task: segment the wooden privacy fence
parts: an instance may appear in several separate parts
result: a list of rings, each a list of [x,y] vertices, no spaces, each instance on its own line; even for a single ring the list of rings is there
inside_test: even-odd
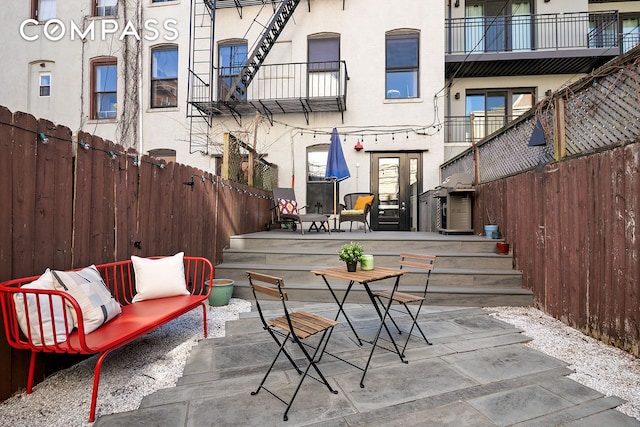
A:
[[[588,334],[640,356],[640,270],[637,222],[640,215],[640,48],[636,48],[586,77],[540,102],[530,113],[441,166],[442,179],[459,172],[475,174],[477,182],[473,216],[474,228],[480,233],[484,224],[495,223],[513,249],[515,268],[522,270],[524,286],[533,291],[535,304],[547,313]]]
[[[206,257],[216,264],[222,262],[222,250],[229,245],[229,236],[264,230],[269,220],[269,208],[272,204],[270,193],[228,181],[195,168],[174,163],[165,163],[83,132],[74,137],[70,129],[20,112],[13,113],[4,107],[0,107],[0,215],[0,281],[18,277],[42,274],[46,268],[66,269],[127,259],[132,255],[142,256],[169,255],[182,251],[189,255]],[[24,386],[28,355],[9,349],[2,332],[0,340],[0,400]],[[39,368],[38,378],[56,367]]]

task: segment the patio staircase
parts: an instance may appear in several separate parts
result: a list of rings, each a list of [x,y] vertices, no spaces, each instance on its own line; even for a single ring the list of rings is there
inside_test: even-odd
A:
[[[337,251],[345,242],[358,241],[362,243],[366,253],[374,255],[374,266],[396,267],[400,252],[413,252],[437,255],[436,267],[432,273],[429,290],[429,302],[433,305],[476,306],[527,306],[533,303],[532,292],[522,288],[522,274],[512,268],[512,256],[495,254],[496,240],[477,236],[441,235],[437,233],[383,232],[310,233],[301,234],[288,230],[274,230],[230,237],[230,248],[224,251],[222,263],[215,267],[215,278],[233,279],[235,283],[233,296],[238,298],[253,299],[245,273],[249,270],[283,277],[290,299],[299,301],[320,302],[329,302],[333,301],[322,278],[311,273],[312,270],[344,265],[338,258]],[[422,273],[410,272],[401,277],[400,291],[420,291],[424,285]],[[350,302],[368,302],[366,294],[361,286],[354,286],[349,297]],[[333,289],[344,290],[348,284],[331,281]],[[383,281],[371,284],[372,289],[383,289],[388,283]]]

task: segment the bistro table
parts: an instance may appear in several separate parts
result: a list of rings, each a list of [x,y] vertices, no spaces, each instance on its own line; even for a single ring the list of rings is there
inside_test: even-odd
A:
[[[397,354],[403,363],[407,363],[395,342],[385,322],[392,302],[390,297],[386,306],[382,312],[377,304],[368,283],[389,279],[395,279],[392,288],[391,297],[398,287],[399,279],[406,272],[398,269],[383,267],[377,267],[372,270],[358,270],[354,272],[348,272],[345,266],[310,271],[313,273],[321,276],[325,282],[338,306],[338,312],[335,319],[336,321],[341,313],[344,315],[359,344],[362,345],[362,341],[355,330],[343,307],[351,289],[355,283],[359,283],[363,285],[380,319],[380,324],[374,339],[371,341],[372,347],[366,365],[363,369],[363,374],[360,383],[360,387],[364,388],[364,379],[379,338],[383,327],[384,327]],[[327,278],[328,277],[347,280],[349,281],[346,291],[341,301],[337,296]],[[392,351],[384,346],[379,347]]]

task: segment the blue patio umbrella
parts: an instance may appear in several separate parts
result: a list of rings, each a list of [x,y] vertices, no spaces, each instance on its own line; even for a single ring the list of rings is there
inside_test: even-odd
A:
[[[333,128],[331,136],[331,140],[329,148],[325,175],[325,179],[331,179],[333,182],[333,202],[334,230],[335,228],[336,203],[337,193],[336,195],[337,182],[341,181],[350,177],[349,169],[345,159],[337,129]]]

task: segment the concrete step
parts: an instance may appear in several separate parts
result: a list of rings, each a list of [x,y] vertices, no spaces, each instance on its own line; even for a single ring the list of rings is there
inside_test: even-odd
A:
[[[233,279],[237,284],[248,282],[245,271],[254,271],[277,276],[283,278],[288,287],[294,283],[309,285],[324,285],[323,279],[310,272],[330,267],[341,267],[339,263],[320,265],[305,265],[287,266],[241,263],[236,264],[228,263],[223,263],[215,267],[215,278]],[[513,270],[445,269],[437,268],[431,273],[430,286],[467,287],[485,287],[520,288],[522,276],[520,272]],[[423,272],[409,271],[402,276],[402,286],[413,287],[424,287],[426,276]]]
[[[497,241],[502,243],[503,239],[487,239],[483,237],[463,235],[459,236],[441,235],[437,233],[413,233],[409,232],[401,233],[376,232],[316,233],[307,233],[303,235],[288,230],[276,230],[263,233],[269,236],[260,236],[261,232],[244,235],[230,236],[230,249],[245,250],[257,249],[270,250],[289,249],[300,247],[310,251],[321,250],[337,250],[343,243],[351,241],[359,241],[367,252],[382,249],[389,252],[414,251],[425,253],[495,253]]]
[[[309,265],[324,265],[338,260],[337,250],[333,248],[325,249],[307,249],[303,252],[296,248],[268,249],[247,249],[243,250],[233,249],[224,250],[224,262],[234,264],[244,263],[287,266],[300,264]],[[473,269],[507,270],[512,268],[513,260],[511,255],[500,255],[493,253],[432,253],[437,256],[436,264],[438,269],[452,269],[456,268]],[[390,251],[386,250],[367,250],[368,254],[374,255],[374,262],[376,266],[396,267],[399,257],[399,251]]]
[[[247,270],[283,277],[290,299],[300,301],[333,302],[333,298],[322,278],[310,272],[334,266],[345,266],[336,253],[345,242],[357,241],[363,244],[366,253],[374,255],[375,266],[396,267],[400,252],[414,252],[434,254],[438,257],[430,279],[429,304],[466,306],[517,305],[532,305],[532,292],[522,289],[522,273],[512,269],[512,256],[495,254],[496,242],[503,240],[472,236],[441,235],[436,233],[355,232],[351,233],[307,233],[303,235],[287,229],[231,237],[231,248],[224,250],[223,262],[215,267],[215,277],[235,280],[233,297],[253,299],[246,275]],[[422,292],[426,278],[424,273],[409,269],[402,277],[399,290],[407,292]],[[357,285],[352,290],[348,300],[363,303],[369,301],[363,286]],[[329,282],[338,294],[342,294],[347,286],[347,282]],[[372,283],[372,289],[386,289],[392,284],[383,282]]]

